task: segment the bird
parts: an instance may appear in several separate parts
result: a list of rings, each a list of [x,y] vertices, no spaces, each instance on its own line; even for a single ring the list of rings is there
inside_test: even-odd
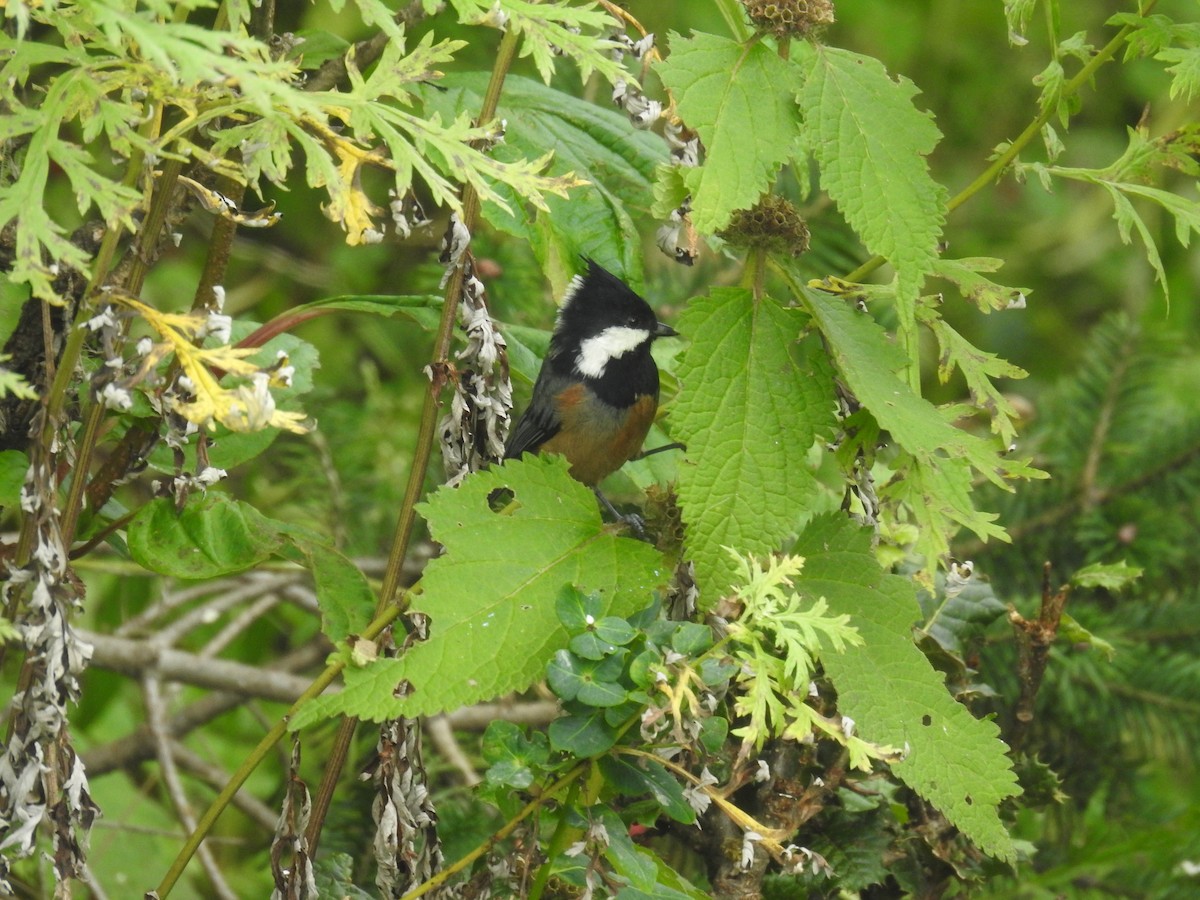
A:
[[[530,404],[512,430],[505,449],[505,459],[516,459],[527,453],[559,453],[567,459],[571,477],[592,488],[638,454],[657,412],[660,386],[659,373],[650,351],[655,339],[679,335],[676,330],[658,320],[648,303],[623,281],[588,257],[583,257],[587,270],[573,278],[563,298],[547,353],[535,383]],[[615,512],[598,491],[598,497],[610,511]]]

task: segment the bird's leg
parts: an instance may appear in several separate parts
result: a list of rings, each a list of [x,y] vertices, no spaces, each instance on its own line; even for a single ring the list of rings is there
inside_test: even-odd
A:
[[[627,525],[638,539],[649,542],[649,538],[646,534],[642,517],[634,513],[628,514],[623,514],[618,511],[599,489],[594,487],[593,490],[601,506],[608,511],[614,519]]]
[[[631,461],[640,460],[659,453],[671,450],[686,450],[685,444],[678,442],[672,442],[661,446],[647,450],[643,450],[632,458]]]

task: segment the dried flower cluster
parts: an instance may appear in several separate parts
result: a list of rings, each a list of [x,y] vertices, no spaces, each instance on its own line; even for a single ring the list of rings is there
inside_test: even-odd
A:
[[[437,832],[437,816],[427,788],[424,763],[421,758],[419,726],[406,720],[391,720],[382,726],[377,748],[378,764],[365,776],[371,778],[376,788],[376,795],[372,805],[372,815],[377,828],[374,845],[377,868],[376,884],[384,897],[398,898],[428,879],[442,868],[444,860]]]
[[[752,208],[735,212],[728,226],[718,235],[733,246],[798,256],[808,249],[810,236],[807,225],[792,203],[782,197],[766,194]]]
[[[440,442],[449,485],[458,484],[466,475],[502,458],[511,417],[512,391],[505,341],[488,312],[485,286],[474,273],[473,261],[466,250],[470,234],[454,215],[443,242],[443,261],[449,263],[448,273],[456,264],[465,266],[463,285],[459,300],[459,321],[466,334],[467,345],[455,355],[461,364],[458,368],[449,410],[439,424]]]
[[[12,699],[12,733],[0,759],[0,850],[0,895],[9,896],[14,892],[9,879],[9,860],[25,858],[35,851],[36,832],[45,821],[51,823],[53,834],[53,862],[58,883],[84,874],[87,836],[100,811],[90,796],[87,776],[71,742],[68,726],[68,707],[80,697],[79,677],[91,657],[92,648],[76,636],[67,619],[82,604],[82,586],[70,573],[57,502],[58,477],[42,449],[36,446],[21,498],[22,511],[34,522],[34,545],[28,566],[7,571],[0,591],[5,607],[19,609],[15,623],[26,653],[21,687]]]
[[[782,38],[789,37],[803,38],[809,36],[814,30],[832,24],[835,20],[833,3],[828,0],[741,0],[751,21],[760,32],[770,33]]]

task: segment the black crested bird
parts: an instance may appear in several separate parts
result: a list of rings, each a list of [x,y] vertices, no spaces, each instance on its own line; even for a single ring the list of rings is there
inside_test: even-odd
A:
[[[586,257],[587,272],[573,278],[561,306],[547,354],[536,381],[531,402],[510,435],[504,458],[517,458],[528,452],[563,454],[570,464],[570,475],[592,488],[638,453],[656,414],[659,394],[659,372],[649,350],[655,338],[678,335],[674,329],[658,321],[648,303],[617,277]]]

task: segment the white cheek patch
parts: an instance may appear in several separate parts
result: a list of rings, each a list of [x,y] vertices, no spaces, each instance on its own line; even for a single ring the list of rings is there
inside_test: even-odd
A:
[[[576,361],[576,369],[586,377],[601,378],[610,360],[623,356],[649,340],[651,336],[647,330],[623,326],[610,326],[597,335],[582,341]]]

